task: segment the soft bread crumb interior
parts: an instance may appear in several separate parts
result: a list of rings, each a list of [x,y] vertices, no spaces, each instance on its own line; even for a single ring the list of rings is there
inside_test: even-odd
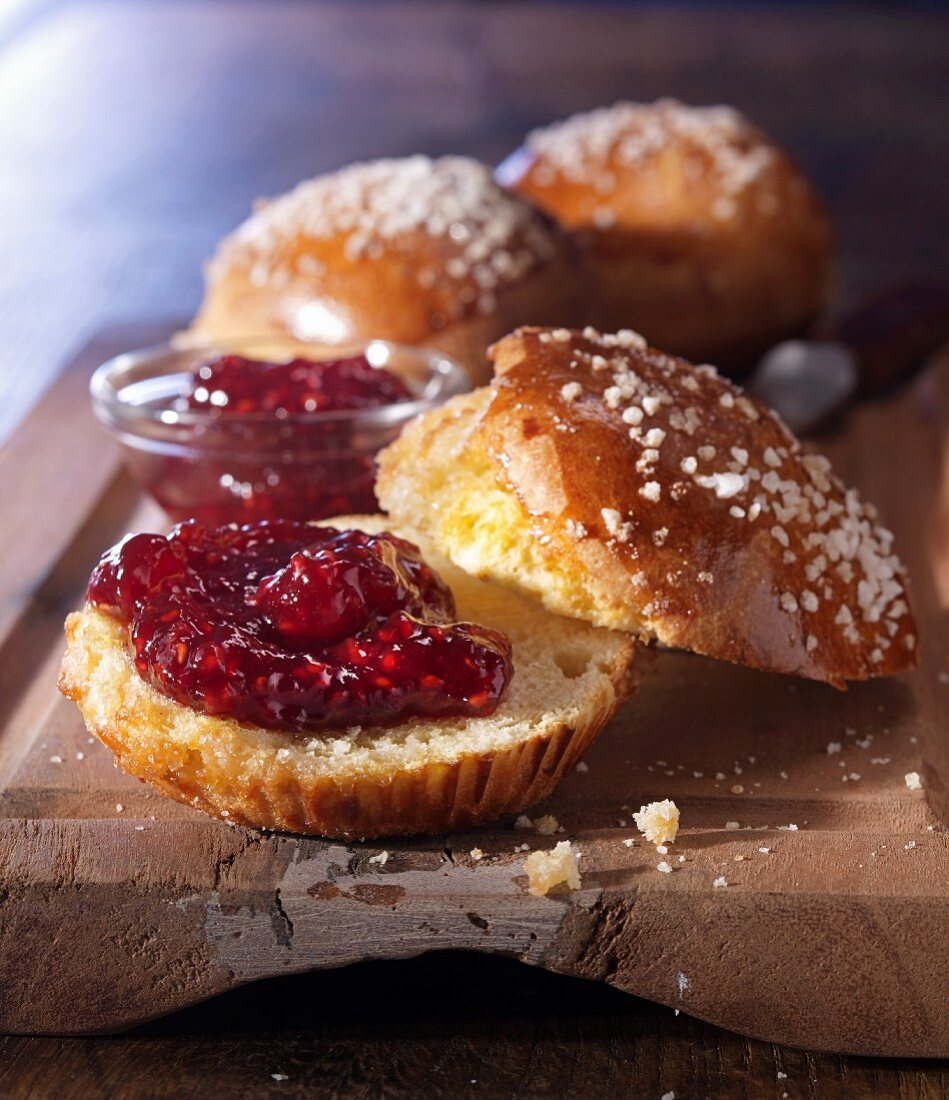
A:
[[[428,550],[432,546],[465,572],[540,600],[548,610],[612,629],[636,631],[643,625],[627,605],[611,607],[594,598],[583,580],[583,571],[557,566],[551,546],[545,554],[541,531],[535,530],[530,515],[513,492],[499,484],[494,463],[471,430],[490,399],[490,391],[484,389],[462,397],[426,419],[426,439],[419,440],[420,426],[409,426],[403,436],[384,453],[377,491],[385,509],[421,534]]]

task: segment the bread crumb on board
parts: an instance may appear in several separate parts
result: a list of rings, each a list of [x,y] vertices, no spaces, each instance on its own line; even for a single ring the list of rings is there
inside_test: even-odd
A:
[[[549,851],[540,850],[532,852],[527,858],[524,865],[528,878],[528,892],[536,897],[544,896],[555,886],[565,883],[570,890],[578,890],[582,884],[578,864],[580,852],[574,849],[570,841],[560,841]]]
[[[680,812],[674,801],[667,799],[660,802],[653,802],[641,807],[640,811],[633,814],[634,821],[647,840],[657,845],[664,845],[674,841],[678,831]]]
[[[529,816],[522,814],[515,820],[515,829],[532,829],[540,835],[548,836],[564,831],[555,816],[548,814],[532,820]]]
[[[911,790],[922,790],[922,785],[921,778],[918,772],[913,771],[906,774],[904,778],[906,787]]]
[[[563,829],[554,815],[545,815],[534,820],[534,829],[539,835],[550,836],[563,831]]]

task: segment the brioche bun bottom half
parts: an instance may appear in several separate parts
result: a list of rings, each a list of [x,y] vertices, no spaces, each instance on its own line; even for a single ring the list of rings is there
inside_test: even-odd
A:
[[[350,840],[452,831],[518,811],[547,797],[564,774],[571,770],[631,690],[632,642],[627,636],[553,614],[507,589],[476,580],[433,554],[429,559],[454,592],[459,618],[503,631],[511,639],[515,672],[493,716],[472,718],[411,719],[388,726],[361,726],[296,735],[201,713],[158,692],[138,674],[129,655],[127,626],[89,605],[67,619],[68,644],[60,678],[60,690],[78,704],[88,729],[113,751],[118,767],[171,797],[238,825]],[[375,532],[388,528],[383,516],[333,520],[333,525]]]

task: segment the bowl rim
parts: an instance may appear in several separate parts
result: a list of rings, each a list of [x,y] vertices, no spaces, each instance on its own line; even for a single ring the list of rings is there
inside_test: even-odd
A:
[[[339,346],[321,345],[308,354],[303,343],[274,334],[216,342],[184,343],[174,339],[116,354],[99,365],[90,377],[89,390],[93,410],[98,420],[110,429],[133,433],[136,425],[146,425],[173,433],[189,428],[274,424],[308,426],[333,425],[374,428],[397,424],[438,406],[451,397],[470,391],[472,383],[467,371],[458,361],[438,349],[409,345],[381,339],[372,339]],[[368,408],[286,413],[283,417],[267,411],[232,413],[224,418],[203,411],[160,409],[121,400],[121,387],[114,384],[117,375],[151,359],[176,355],[241,354],[241,347],[276,343],[284,338],[299,357],[316,361],[341,359],[366,353],[373,346],[385,348],[388,354],[395,352],[424,363],[433,377],[442,379],[443,384],[435,394]]]

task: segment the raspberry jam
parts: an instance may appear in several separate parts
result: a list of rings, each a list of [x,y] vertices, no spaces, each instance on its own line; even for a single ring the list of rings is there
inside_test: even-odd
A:
[[[236,355],[225,355],[198,366],[160,414],[167,423],[195,423],[184,443],[129,453],[135,474],[174,520],[196,518],[210,526],[273,519],[313,520],[340,514],[374,512],[378,507],[374,492],[375,455],[399,430],[382,419],[376,426],[359,418],[358,413],[413,401],[416,396],[399,376],[381,367],[373,367],[364,355],[320,362],[297,358],[285,363],[262,362]]]
[[[174,700],[202,712],[282,730],[299,731],[387,723],[412,716],[480,716],[492,714],[512,673],[510,644],[502,633],[474,624],[456,622],[452,592],[411,544],[388,533],[373,535],[288,521],[211,528],[190,520],[177,526],[170,535],[141,534],[130,537],[105,554],[91,576],[86,600],[128,625],[132,657],[141,677]]]
[[[203,365],[194,372],[192,384],[185,397],[188,409],[205,409],[213,415],[267,412],[281,418],[292,413],[307,413],[371,408],[412,399],[412,394],[401,379],[390,371],[372,367],[363,355],[336,360],[314,361],[299,358],[283,363],[263,362],[232,354],[222,356]]]

